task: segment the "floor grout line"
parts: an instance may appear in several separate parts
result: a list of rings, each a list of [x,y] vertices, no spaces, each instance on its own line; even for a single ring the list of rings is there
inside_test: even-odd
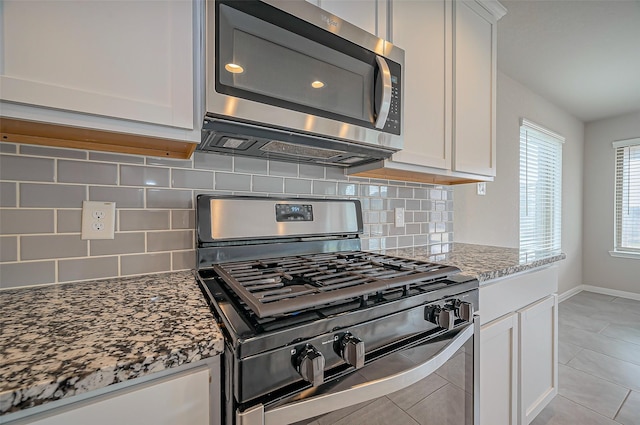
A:
[[[617,410],[613,418],[614,422],[615,420],[619,414],[622,408],[628,399],[632,391],[633,390],[629,390],[627,394],[622,403]]]

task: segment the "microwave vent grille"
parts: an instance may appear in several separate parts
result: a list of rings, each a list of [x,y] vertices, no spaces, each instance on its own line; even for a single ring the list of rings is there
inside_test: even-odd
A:
[[[302,145],[294,144],[278,141],[271,141],[259,148],[263,151],[271,153],[284,154],[310,158],[323,159],[325,160],[337,157],[345,153],[346,152]]]

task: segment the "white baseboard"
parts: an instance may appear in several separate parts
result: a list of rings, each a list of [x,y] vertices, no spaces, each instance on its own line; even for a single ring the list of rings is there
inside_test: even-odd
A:
[[[592,292],[606,295],[635,300],[640,300],[640,293],[636,293],[624,291],[617,290],[589,285],[579,285],[559,295],[559,303],[566,300],[582,291]]]
[[[584,290],[585,285],[579,285],[563,293],[558,296],[558,302],[562,302],[566,300]]]

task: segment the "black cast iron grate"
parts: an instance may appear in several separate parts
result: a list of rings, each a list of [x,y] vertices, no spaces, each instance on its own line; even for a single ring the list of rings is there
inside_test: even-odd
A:
[[[303,255],[225,263],[212,266],[215,271],[259,318],[263,318],[326,305],[334,302],[351,300],[360,297],[365,300],[369,296],[391,289],[402,288],[406,293],[412,285],[438,281],[459,273],[459,268],[384,255],[357,251],[336,253]]]

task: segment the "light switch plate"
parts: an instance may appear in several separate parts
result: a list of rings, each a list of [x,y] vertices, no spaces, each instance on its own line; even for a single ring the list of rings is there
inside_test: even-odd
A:
[[[85,240],[102,239],[114,239],[115,221],[115,202],[89,201],[83,201],[81,239]]]
[[[478,182],[477,185],[477,195],[482,196],[486,195],[486,182]]]
[[[404,208],[399,207],[394,209],[394,220],[395,226],[396,228],[405,227],[404,212]]]

